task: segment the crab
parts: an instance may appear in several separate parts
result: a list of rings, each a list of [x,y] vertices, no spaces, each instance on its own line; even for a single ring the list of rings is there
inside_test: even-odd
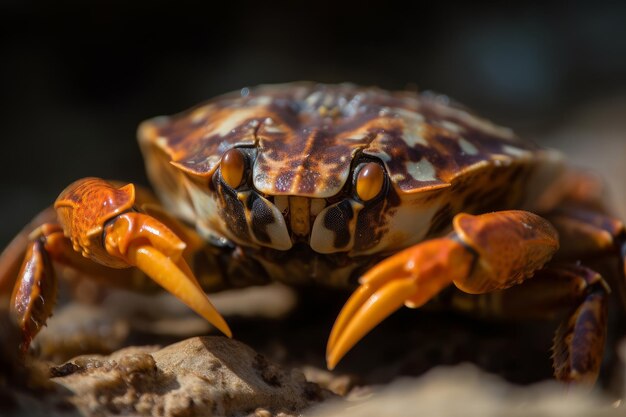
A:
[[[55,264],[71,268],[85,276],[138,290],[159,284],[230,338],[231,330],[205,294],[225,289],[267,283],[276,280],[291,285],[315,284],[333,288],[354,288],[330,332],[326,355],[328,368],[332,370],[347,352],[382,320],[403,306],[417,308],[429,303],[443,303],[458,310],[500,317],[555,317],[566,311],[554,338],[554,375],[560,381],[592,383],[597,379],[606,338],[607,310],[610,288],[626,299],[624,272],[626,232],[623,223],[612,217],[601,197],[594,177],[568,168],[559,153],[539,147],[482,118],[441,95],[386,91],[349,85],[295,84],[249,88],[217,98],[172,117],[160,117],[144,122],[139,129],[139,141],[156,194],[135,185],[90,178],[78,180],[63,190],[52,207],[46,210],[10,244],[0,259],[0,289],[10,293],[11,312],[22,334],[21,348],[24,352],[52,312],[56,296]],[[601,276],[584,261],[619,261],[621,266]]]

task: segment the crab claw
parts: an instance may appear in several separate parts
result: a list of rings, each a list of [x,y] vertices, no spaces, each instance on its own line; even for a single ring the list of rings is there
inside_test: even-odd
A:
[[[84,178],[69,185],[58,197],[54,206],[65,236],[70,239],[74,250],[100,264],[114,268],[124,268],[135,266],[168,291],[174,295],[229,337],[232,333],[223,318],[211,304],[183,257],[186,245],[173,231],[160,221],[149,215],[135,211],[135,186],[131,184],[121,186],[98,178]]]
[[[360,278],[360,285],[345,304],[334,325],[328,342],[326,355],[328,368],[332,370],[343,356],[361,339],[379,323],[403,305],[415,308],[424,304],[442,289],[454,281],[467,275],[472,265],[473,255],[463,245],[452,239],[443,238],[425,242],[405,250],[381,262]]]
[[[138,268],[166,290],[171,293],[226,335],[232,338],[232,333],[224,319],[210,302],[182,255],[186,245],[168,228],[153,217],[138,212],[128,212],[118,216],[105,227],[105,248],[109,255],[117,257],[129,264]]]
[[[421,306],[430,300],[445,287],[453,283],[460,290],[474,294],[507,288],[529,278],[551,258],[558,248],[558,236],[555,229],[544,219],[529,212],[512,210],[490,213],[477,216],[461,213],[453,219],[454,232],[447,237],[422,242],[388,258],[376,265],[360,279],[361,286],[355,291],[341,311],[333,327],[327,346],[327,364],[329,369],[333,369],[341,358],[363,337],[380,322],[403,305],[414,308]]]

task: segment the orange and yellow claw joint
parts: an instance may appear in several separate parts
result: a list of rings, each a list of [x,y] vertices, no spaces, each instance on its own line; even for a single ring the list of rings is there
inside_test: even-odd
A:
[[[124,268],[135,266],[160,285],[178,298],[230,338],[232,334],[223,318],[212,305],[182,255],[187,245],[174,232],[158,220],[148,215],[134,211],[135,193],[134,185],[130,184],[118,188],[106,181],[96,178],[87,178],[75,182],[63,191],[55,203],[55,207],[66,237],[70,239],[75,250],[98,263],[115,268]]]
[[[503,211],[476,216],[460,214],[453,219],[454,231],[450,236],[422,242],[392,256],[376,265],[360,279],[360,285],[344,306],[333,327],[327,346],[327,364],[329,369],[333,369],[341,358],[363,337],[385,318],[404,305],[415,308],[423,305],[451,283],[467,293],[481,293],[510,287],[530,277],[550,259],[558,248],[558,237],[554,228],[544,219],[531,213],[523,211]]]
[[[360,286],[352,295],[340,313],[334,325],[328,342],[326,355],[328,368],[332,370],[343,356],[363,337],[384,319],[403,305],[410,307],[420,307],[445,287],[455,280],[467,276],[473,263],[474,255],[458,242],[448,237],[425,242],[409,248],[381,262],[360,278]]]

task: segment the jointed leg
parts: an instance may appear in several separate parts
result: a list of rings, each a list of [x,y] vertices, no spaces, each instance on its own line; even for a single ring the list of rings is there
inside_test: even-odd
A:
[[[617,274],[613,271],[603,271],[611,286],[619,295],[624,308],[626,308],[626,228],[623,222],[615,218],[607,204],[607,191],[604,183],[600,177],[586,171],[571,169],[549,188],[543,197],[539,199],[536,210],[556,228],[560,237],[561,247],[556,256],[557,260],[568,262],[579,260],[604,268],[596,262],[600,257],[606,265],[606,257],[620,259],[620,270]]]
[[[555,259],[562,261],[580,260],[587,262],[596,263],[599,258],[605,263],[608,256],[620,260],[619,272],[615,273],[607,273],[607,278],[611,286],[618,294],[624,307],[626,307],[626,228],[622,222],[593,208],[571,205],[566,205],[547,214],[546,218],[555,226],[561,239],[561,249]]]
[[[553,364],[555,377],[563,382],[594,383],[597,378],[602,360],[606,337],[607,310],[609,291],[608,286],[599,274],[586,267],[575,265],[552,265],[539,271],[529,280],[508,289],[474,296],[456,291],[448,300],[453,309],[474,315],[511,320],[564,318],[555,334],[553,348]]]
[[[17,275],[23,260],[26,249],[31,240],[30,235],[38,228],[45,223],[56,222],[56,213],[53,207],[49,207],[40,213],[26,226],[19,233],[0,254],[0,295],[5,295],[10,294],[14,286]]]

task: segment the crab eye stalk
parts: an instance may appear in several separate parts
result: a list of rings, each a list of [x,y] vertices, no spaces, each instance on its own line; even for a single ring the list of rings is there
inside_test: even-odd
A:
[[[360,169],[356,181],[356,192],[359,198],[363,201],[368,201],[379,195],[384,183],[384,172],[380,164],[373,162],[369,162]]]
[[[241,184],[243,177],[245,166],[245,161],[243,153],[235,148],[234,148],[227,151],[223,156],[220,165],[221,175],[225,182],[232,188],[236,188]]]

